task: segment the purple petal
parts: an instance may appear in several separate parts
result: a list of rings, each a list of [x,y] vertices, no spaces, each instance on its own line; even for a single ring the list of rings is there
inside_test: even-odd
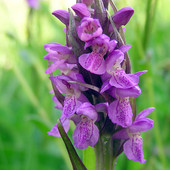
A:
[[[76,57],[72,54],[63,54],[59,52],[52,50],[51,49],[54,49],[52,48],[49,49],[51,50],[51,52],[44,56],[44,60],[45,59],[49,61],[58,62],[60,63],[60,60],[63,60],[67,63],[72,64],[76,64],[77,62]]]
[[[54,95],[52,99],[56,105],[55,104],[55,108],[62,110],[63,110],[63,106],[62,105],[58,100],[55,95]]]
[[[44,56],[44,60],[45,59],[49,61],[53,61],[53,62],[57,60],[63,59],[65,59],[61,57],[63,56],[61,56],[55,52],[52,52],[48,53],[48,54]]]
[[[112,122],[117,124],[123,127],[127,127],[131,125],[132,123],[132,117],[133,115],[132,110],[130,105],[129,100],[128,98],[119,98],[119,99],[114,101],[109,105],[108,110],[108,115],[110,119]]]
[[[69,15],[68,11],[64,10],[57,10],[52,13],[55,17],[56,17],[63,23],[66,25],[69,25]]]
[[[75,56],[73,55],[68,55],[68,57],[66,61],[66,63],[71,64],[77,64],[77,60]]]
[[[145,70],[143,71],[141,71],[134,73],[134,75],[139,76],[149,71]]]
[[[116,61],[119,59],[123,61],[124,57],[124,54],[119,50],[115,50],[110,53],[109,54],[106,59],[105,61],[106,63],[106,69],[107,71],[112,70],[112,68]]]
[[[87,7],[84,3],[76,3],[76,4],[72,6],[72,8],[77,15],[81,18],[86,17],[90,17],[91,15],[88,8]]]
[[[81,24],[82,25],[78,26],[77,31],[79,38],[83,41],[88,41],[93,38],[97,37],[102,34],[103,31],[100,24],[98,19],[94,19],[89,17],[86,17],[82,19]]]
[[[61,72],[61,74],[68,75],[69,75],[69,74],[73,69],[77,67],[77,65],[75,64],[69,64],[65,62],[64,64],[63,62],[62,66],[61,64],[59,68]]]
[[[90,41],[85,42],[84,50],[89,47],[92,46],[93,40],[88,40]]]
[[[79,57],[79,62],[81,66],[92,73],[100,75],[104,74],[106,70],[104,69],[106,69],[105,65],[105,61],[103,57],[104,56],[101,56],[97,53],[91,52],[93,53],[88,54],[84,54]]]
[[[127,129],[122,129],[118,131],[119,132],[114,133],[112,137],[114,138],[112,139],[129,139],[129,135],[128,134]]]
[[[130,7],[125,7],[121,9],[120,9],[116,14],[112,16],[112,18],[115,24],[116,28],[120,28],[122,25],[126,25],[127,24],[134,13],[134,10]]]
[[[111,74],[110,74],[106,72],[104,73],[106,74],[101,75],[102,82],[104,82],[111,78],[112,77]]]
[[[118,42],[115,40],[111,40],[109,43],[109,52],[111,53],[115,48],[116,47]]]
[[[143,141],[141,136],[137,134],[138,135],[133,135],[133,137],[129,140],[126,142],[125,143],[123,147],[124,148],[124,152],[128,159],[138,162],[143,163],[145,163],[146,160],[144,159],[143,150]]]
[[[53,51],[49,48],[54,47],[61,44],[53,42],[52,43],[48,43],[44,45],[44,49],[48,52],[52,52]]]
[[[62,117],[67,118],[71,117],[76,111],[77,107],[77,101],[74,95],[70,97],[67,97],[66,95],[64,102],[64,106],[63,110]]]
[[[55,126],[50,130],[52,131],[48,132],[48,135],[51,135],[57,137],[61,137],[58,129],[57,124],[55,124]],[[61,121],[61,123],[66,133],[68,132],[70,125],[70,121],[67,119],[60,119]]]
[[[67,31],[66,27],[63,28],[63,29],[63,30],[66,35]]]
[[[61,66],[61,63],[62,65],[65,61],[66,60],[61,60],[57,62],[55,62],[52,64],[51,65],[45,72],[47,74],[49,74],[53,72]]]
[[[70,81],[71,80],[68,76],[62,75],[58,75],[56,76],[50,76],[49,78],[56,86],[58,90],[62,93],[69,93],[70,88],[71,90],[71,85],[66,81]]]
[[[101,112],[108,113],[108,103],[98,103],[100,104],[96,104],[95,107],[95,108],[97,112]]]
[[[141,93],[141,88],[140,90],[139,86],[135,86],[127,89],[124,89],[116,88],[116,94],[121,97],[138,97]]]
[[[149,114],[155,110],[155,108],[153,107],[149,107],[151,108],[148,108],[144,110],[137,115],[135,120],[138,120],[144,118],[149,115]]]
[[[112,78],[111,78],[109,83],[113,86],[117,88],[121,88],[126,89],[133,87],[137,85],[139,81],[139,76],[138,76],[134,74],[126,74],[124,70],[121,68],[116,68],[118,69],[114,71],[113,74]]]
[[[118,49],[124,53],[128,51],[132,46],[130,45],[123,45]]]
[[[92,147],[97,143],[99,136],[99,131],[97,127],[92,120],[89,119],[85,116],[83,116],[81,121],[76,127],[73,133],[73,137],[74,143],[75,146],[80,149],[84,149],[88,147],[88,146],[92,146]]]
[[[152,128],[153,127],[153,123],[154,121],[148,118],[144,118],[137,121],[132,122],[134,123],[129,127],[129,133],[143,132],[148,130]]]
[[[106,80],[103,84],[101,88],[100,93],[102,93],[106,91],[107,90],[112,87],[109,83],[109,80]]]
[[[114,98],[117,99],[118,97],[117,93],[116,95],[116,89],[118,89],[112,86],[108,91],[107,91],[109,95],[110,95]],[[111,86],[111,85],[110,84],[110,86]]]
[[[74,114],[74,115],[69,118],[69,119],[73,121],[76,126],[80,123],[81,119],[81,115]]]
[[[48,92],[50,93],[54,93],[54,90],[52,89]]]
[[[87,102],[85,103],[84,103],[77,109],[76,113],[79,114],[86,115],[87,116],[92,120],[97,120],[98,115],[95,109],[95,108],[91,103]]]
[[[52,50],[62,54],[73,54],[71,50],[66,46],[61,45],[60,43],[59,45],[58,45],[51,47],[50,46],[50,50]]]
[[[70,77],[74,80],[78,82],[85,83],[86,83],[84,80],[83,76],[81,75],[83,74],[78,73],[77,70],[75,71],[72,70],[69,74],[69,78]],[[76,85],[79,87],[80,91],[85,91],[89,89],[81,85]]]
[[[103,34],[101,34],[101,35],[97,37],[94,39],[90,40],[85,43],[84,49],[85,49],[90,46],[93,46],[93,52],[97,52],[103,55],[105,55],[107,51],[109,48],[110,43],[110,39],[107,35]],[[116,45],[112,43],[114,42],[112,42],[111,45]]]
[[[80,104],[78,104],[78,106],[78,108],[81,104],[82,106],[82,103],[89,102],[86,96],[81,93],[81,95],[77,98],[77,102],[79,103],[80,102]]]
[[[125,33],[126,29],[125,27],[121,28],[123,29],[123,33]]]

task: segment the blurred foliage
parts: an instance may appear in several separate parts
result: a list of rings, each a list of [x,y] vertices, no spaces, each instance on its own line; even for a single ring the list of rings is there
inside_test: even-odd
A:
[[[57,0],[41,1],[40,9],[34,10],[29,8],[24,0],[0,0],[0,16],[1,20],[0,33],[0,38],[1,42],[0,49],[0,169],[5,170],[53,170],[55,169],[60,170],[71,169],[70,161],[62,140],[47,135],[47,133],[57,121],[61,113],[54,108],[54,104],[49,93],[51,86],[48,76],[44,72],[47,67],[47,64],[43,57],[46,53],[42,45],[51,42],[58,42],[65,45],[65,36],[63,30],[64,26],[54,17],[50,14],[53,10],[66,8],[66,5],[74,4],[74,2],[66,0],[61,3]],[[169,9],[170,1],[164,0],[159,1],[157,0],[130,0],[117,0],[118,9],[125,6],[131,6],[136,11],[126,28],[126,38],[127,44],[132,44],[132,48],[129,52],[132,64],[132,72],[146,69],[150,71],[141,77],[140,82],[140,86],[142,90],[142,95],[137,98],[137,109],[138,113],[143,109],[153,106],[156,107],[156,111],[152,113],[151,118],[155,120],[155,125],[153,129],[143,135],[144,139],[144,151],[147,162],[143,164],[138,163],[128,160],[123,153],[118,159],[116,170],[142,169],[149,170],[161,170],[170,168],[170,138],[169,134],[170,114],[170,108],[169,104],[170,98],[170,59],[168,55],[170,54],[170,45],[169,41],[170,37],[170,26],[169,17],[170,13]],[[82,158],[82,151],[77,150],[81,158]],[[72,127],[68,134],[71,139]]]

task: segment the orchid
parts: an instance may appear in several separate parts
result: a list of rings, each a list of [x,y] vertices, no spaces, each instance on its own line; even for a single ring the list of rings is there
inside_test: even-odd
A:
[[[140,162],[141,163],[145,163],[146,160],[144,158],[142,144],[143,146],[143,141],[141,136],[140,133],[143,132],[144,132],[152,128],[153,126],[153,120],[152,120],[148,118],[144,118],[148,115],[155,109],[153,108],[148,108],[139,113],[135,119],[135,120],[127,129],[123,129],[119,131],[113,135],[113,138],[124,139],[126,139],[126,141],[123,146],[125,154],[128,158],[129,159]]]
[[[48,62],[49,68],[44,72],[50,74],[50,78],[53,88],[49,93],[54,93],[53,100],[57,109],[62,110],[62,114],[60,118],[60,122],[56,124],[48,134],[57,137],[61,136],[65,141],[64,134],[68,140],[67,134],[71,120],[76,125],[72,136],[75,148],[84,149],[90,146],[94,148],[96,155],[96,163],[101,162],[100,167],[96,166],[98,170],[109,169],[113,169],[113,164],[110,162],[113,161],[120,155],[123,150],[128,159],[143,163],[145,162],[142,147],[142,138],[140,132],[146,131],[152,128],[153,124],[152,120],[145,117],[155,109],[151,108],[147,109],[136,116],[136,106],[134,100],[141,94],[141,90],[139,86],[139,77],[143,74],[147,72],[147,70],[131,73],[130,66],[130,61],[128,51],[131,47],[124,40],[124,34],[122,26],[125,26],[133,15],[134,11],[131,7],[125,7],[117,11],[114,6],[114,15],[110,16],[107,10],[109,1],[97,0],[82,0],[73,5],[69,11],[61,10],[57,10],[51,13],[66,25],[65,31],[66,35],[66,45],[61,45],[55,42],[46,44],[44,47],[48,54],[44,57]],[[58,68],[62,75],[53,75]],[[72,167],[76,166],[74,162]],[[111,4],[113,8],[114,3]],[[68,149],[69,155],[71,153]]]

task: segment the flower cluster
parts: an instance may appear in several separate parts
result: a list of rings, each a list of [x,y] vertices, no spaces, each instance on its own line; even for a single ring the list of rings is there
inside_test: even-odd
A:
[[[153,125],[153,121],[150,119],[145,117],[155,109],[153,108],[149,108],[139,113],[136,117],[132,110],[133,103],[129,101],[135,97],[139,96],[141,91],[138,85],[139,81],[139,76],[145,73],[147,71],[142,71],[131,74],[130,71],[130,63],[127,51],[131,48],[131,45],[126,45],[123,39],[125,29],[122,29],[122,26],[127,24],[134,12],[134,10],[130,7],[124,7],[111,16],[107,12],[107,2],[105,5],[102,0],[99,7],[91,0],[82,0],[82,3],[77,3],[71,7],[75,14],[73,15],[72,11],[58,10],[53,12],[53,15],[57,17],[60,21],[66,25],[65,34],[66,32],[66,45],[61,45],[57,43],[49,43],[45,45],[45,50],[49,53],[44,57],[50,64],[46,72],[47,73],[51,74],[50,79],[55,88],[50,92],[55,93],[53,100],[56,104],[55,108],[62,110],[62,114],[60,120],[66,132],[69,130],[70,121],[73,121],[76,127],[73,134],[73,138],[74,144],[77,148],[84,149],[90,146],[94,147],[102,135],[109,134],[112,140],[119,140],[120,148],[122,147],[126,156],[130,159],[141,163],[145,162],[143,154],[141,132],[151,129]],[[48,134],[53,136],[60,137],[60,134],[56,124]],[[52,76],[52,74],[56,69],[60,69],[61,75]],[[117,151],[116,156],[121,152]],[[62,95],[64,92],[65,96]]]

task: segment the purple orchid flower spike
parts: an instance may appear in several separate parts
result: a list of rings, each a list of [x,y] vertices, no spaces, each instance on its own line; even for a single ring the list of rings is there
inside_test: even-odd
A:
[[[118,139],[124,139],[128,140],[124,143],[123,149],[124,147],[124,152],[128,159],[142,163],[145,163],[146,160],[144,159],[143,150],[142,145],[143,147],[143,142],[142,138],[140,134],[142,132],[144,132],[152,128],[153,126],[153,120],[152,120],[148,118],[144,118],[148,115],[155,109],[153,107],[144,110],[138,114],[135,120],[132,124],[132,125],[127,128],[128,129],[123,129],[119,131],[113,135],[113,138]]]
[[[63,23],[66,25],[69,25],[69,15],[68,11],[64,10],[57,10],[52,13],[55,17],[56,17]]]
[[[78,3],[74,5],[73,4],[72,8],[77,15],[81,18],[88,17],[92,16],[91,15],[88,8],[87,7],[84,3]]]
[[[77,114],[81,114],[81,120],[77,125],[75,130],[74,131],[73,136],[74,144],[77,148],[84,149],[88,147],[88,146],[92,146],[92,147],[97,143],[99,136],[99,131],[96,125],[94,123],[96,119],[97,121],[97,113],[94,106],[88,102],[84,103],[77,109]]]
[[[84,17],[81,21],[81,25],[77,27],[77,31],[79,38],[83,41],[88,41],[92,39],[93,38],[97,37],[102,34],[103,31],[100,24],[98,19],[94,19],[89,17]]]
[[[47,61],[51,61],[53,62],[49,68],[45,71],[45,73],[49,73],[49,74],[53,72],[58,68],[60,68],[62,64],[67,63],[73,64],[77,63],[76,59],[71,50],[66,46],[61,45],[56,43],[49,43],[44,46],[46,51],[50,52],[45,56],[44,55],[44,59],[49,60]]]
[[[65,25],[66,46],[55,43],[47,43],[44,47],[48,54],[44,57],[50,65],[46,72],[52,74],[56,69],[60,69],[61,75],[54,76],[50,76],[54,90],[50,92],[55,94],[53,100],[55,104],[55,108],[62,110],[62,114],[58,123],[64,142],[67,143],[63,129],[67,132],[69,128],[70,120],[74,121],[75,127],[72,137],[76,148],[84,149],[90,146],[94,147],[96,158],[96,162],[101,162],[97,169],[114,169],[112,161],[115,161],[124,148],[125,155],[130,159],[144,164],[145,161],[142,148],[143,142],[140,133],[151,129],[153,125],[153,121],[145,117],[152,112],[155,108],[150,108],[143,111],[136,116],[136,107],[135,98],[141,94],[141,90],[139,86],[139,77],[148,71],[141,71],[131,74],[130,61],[127,52],[132,46],[125,43],[125,38],[120,29],[126,30],[121,27],[127,24],[135,11],[130,7],[125,7],[117,11],[114,3],[107,0],[76,0],[76,4],[68,12],[64,10],[53,11],[53,15],[57,17]],[[69,155],[72,161],[73,169],[82,169],[82,162],[72,157],[75,153],[69,139],[66,148],[68,145],[73,149],[68,149]],[[61,136],[60,135],[56,124],[48,134],[57,137]],[[110,3],[115,13],[110,17],[108,11]]]

